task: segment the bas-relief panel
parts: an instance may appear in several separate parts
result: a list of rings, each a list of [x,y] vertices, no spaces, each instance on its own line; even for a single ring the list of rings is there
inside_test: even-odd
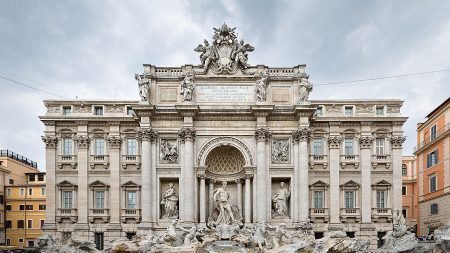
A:
[[[214,127],[218,128],[237,127],[241,128],[243,127],[254,128],[256,124],[256,122],[252,121],[195,121],[194,123],[194,127]]]
[[[178,144],[178,140],[176,139],[161,139],[160,142],[160,163],[165,164],[174,164],[178,163],[179,151]]]
[[[277,128],[275,127],[286,128],[290,127],[295,128],[291,130],[295,130],[298,124],[298,122],[294,121],[268,121],[267,124],[269,128]]]
[[[152,127],[157,128],[177,128],[178,131],[180,127],[181,129],[183,125],[183,123],[182,121],[174,120],[164,120],[166,121],[160,120],[156,120],[158,121],[152,121]]]
[[[290,163],[290,139],[274,139],[272,142],[272,156],[271,154],[273,164],[286,164]]]
[[[159,87],[159,102],[164,103],[176,103],[178,99],[178,88],[176,87]]]

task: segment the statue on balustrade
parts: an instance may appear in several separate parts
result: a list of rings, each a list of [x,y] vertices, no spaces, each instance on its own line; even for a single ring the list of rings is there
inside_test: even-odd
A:
[[[289,218],[288,202],[291,194],[290,187],[286,188],[284,182],[280,182],[280,188],[275,192],[272,198],[273,203],[273,207],[272,216],[275,218]]]
[[[169,183],[168,189],[165,192],[162,198],[161,204],[163,207],[163,218],[178,218],[178,204],[179,198],[176,194],[173,183]]]
[[[187,74],[183,80],[180,84],[180,93],[182,96],[182,101],[185,102],[192,102],[193,96],[193,92],[195,87],[194,84],[194,78],[193,74]]]

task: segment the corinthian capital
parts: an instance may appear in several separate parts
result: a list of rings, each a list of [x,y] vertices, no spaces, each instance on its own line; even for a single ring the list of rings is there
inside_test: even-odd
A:
[[[122,141],[122,139],[118,136],[109,136],[107,139],[109,146],[109,148],[113,149],[116,148],[114,149],[120,148]]]
[[[182,128],[179,132],[178,134],[181,140],[184,141],[195,141],[196,133],[196,131],[192,128]]]
[[[311,130],[308,128],[303,128],[293,131],[293,140],[296,142],[306,141],[307,143],[310,139],[311,134]]]
[[[137,130],[138,134],[138,139],[141,141],[152,141],[156,140],[157,136],[157,133],[155,132],[150,128],[139,127]]]
[[[390,139],[391,143],[391,147],[394,148],[402,148],[402,146],[403,142],[407,139],[406,138],[405,136],[392,136]]]
[[[329,147],[332,148],[339,148],[340,146],[341,140],[342,140],[341,136],[329,136],[328,139]]]
[[[76,135],[74,139],[76,143],[78,148],[87,148],[89,147],[90,139],[88,136],[82,135]]]
[[[46,148],[56,148],[57,142],[58,141],[56,136],[50,136],[46,135],[41,137],[43,142],[45,143]]]
[[[374,138],[371,136],[362,136],[359,140],[360,146],[362,148],[366,148],[364,149],[371,148]]]
[[[267,128],[260,128],[255,130],[255,137],[257,142],[264,141],[268,141],[271,136],[271,134]]]

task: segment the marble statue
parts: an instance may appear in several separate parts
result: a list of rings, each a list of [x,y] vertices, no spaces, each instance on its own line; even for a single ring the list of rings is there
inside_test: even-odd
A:
[[[410,232],[407,227],[405,219],[401,213],[399,209],[394,210],[392,226],[393,226],[393,230],[388,232],[382,239],[385,242],[381,249],[388,250],[391,252],[408,252],[412,250],[418,246],[418,242],[415,236],[415,234]]]
[[[161,140],[160,149],[160,158],[161,162],[166,163],[177,163],[178,157],[178,151],[176,143],[176,140]]]
[[[195,87],[194,84],[194,78],[192,74],[187,74],[189,75],[186,75],[182,82],[180,84],[180,94],[181,94],[183,98],[182,99],[183,102],[192,102],[193,96],[193,92]]]
[[[185,229],[184,227],[180,226],[178,226],[179,229],[187,233],[184,238],[184,242],[183,245],[185,246],[189,246],[193,243],[198,243],[197,236],[199,233],[199,231],[196,224],[189,229]]]
[[[280,182],[280,188],[275,192],[272,198],[273,206],[273,217],[280,217],[285,218],[289,217],[288,202],[291,194],[290,187],[286,188],[284,182]]]
[[[212,38],[212,45],[205,39],[203,44],[200,44],[193,50],[200,53],[200,59],[203,70],[205,72],[210,69],[217,74],[226,74],[235,73],[239,68],[244,69],[248,68],[248,52],[254,51],[254,47],[250,46],[249,44],[245,44],[242,39],[239,43],[238,41],[235,29],[228,26],[224,23],[220,28],[214,28],[214,34]]]
[[[163,217],[166,218],[177,218],[178,216],[178,204],[179,198],[176,194],[173,183],[169,183],[168,189],[165,192],[162,198],[161,204],[163,207]]]
[[[135,80],[138,81],[139,90],[139,94],[141,98],[141,101],[145,102],[149,102],[150,90],[149,84],[150,86],[150,80],[143,79],[139,74],[135,74]]]
[[[281,224],[277,226],[273,226],[269,224],[267,224],[267,228],[275,230],[272,241],[273,247],[276,248],[281,247],[283,244],[283,237],[287,239],[291,239],[291,237],[287,235],[286,225],[283,223],[281,223]]]
[[[250,242],[256,246],[261,250],[263,250],[263,247],[267,245],[268,237],[267,227],[267,223],[266,221],[262,221],[255,224],[254,231],[251,237]]]
[[[307,101],[309,97],[309,95],[313,88],[312,84],[305,78],[300,78],[302,79],[298,81],[299,89],[299,98],[298,102],[301,103]]]
[[[264,72],[261,72],[255,75],[257,79],[256,82],[255,87],[256,99],[258,102],[262,102],[266,101],[266,91],[268,83],[269,76],[268,73]]]
[[[227,182],[223,181],[225,182],[222,182],[222,187],[217,188],[219,189],[214,190],[213,198],[219,208],[219,215],[217,218],[216,223],[231,224],[236,222],[232,209],[231,205],[229,201],[230,197],[229,193],[227,190]]]

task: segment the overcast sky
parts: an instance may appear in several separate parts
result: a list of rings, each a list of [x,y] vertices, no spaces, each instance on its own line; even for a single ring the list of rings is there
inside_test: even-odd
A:
[[[133,74],[142,72],[144,63],[160,66],[176,66],[199,63],[198,54],[192,50],[205,38],[210,39],[213,27],[219,27],[224,21],[237,30],[238,36],[256,48],[249,58],[251,65],[263,64],[273,67],[289,67],[306,63],[310,80],[316,84],[446,69],[450,68],[450,1],[311,1],[207,1],[86,1],[5,1],[0,1],[0,75],[68,98],[127,99],[138,99],[138,90]],[[349,99],[396,98],[406,100],[401,112],[409,118],[404,128],[407,139],[403,154],[411,154],[416,142],[415,127],[434,108],[450,96],[450,71],[437,73],[390,80],[315,87],[310,99]],[[58,99],[53,96],[0,79],[0,148],[9,149],[37,161],[41,170],[45,170],[45,149],[40,137],[44,128],[38,117],[46,112],[42,99]]]

